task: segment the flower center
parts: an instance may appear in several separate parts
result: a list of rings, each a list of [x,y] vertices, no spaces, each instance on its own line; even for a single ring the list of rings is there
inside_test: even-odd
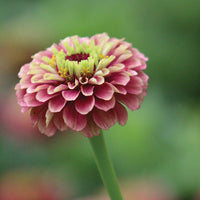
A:
[[[74,54],[70,56],[67,55],[66,57],[66,61],[68,58],[68,60],[73,61],[78,61],[79,62],[83,60],[87,60],[89,56],[89,54],[83,53],[78,53]]]
[[[70,42],[68,41],[64,41],[63,44],[65,48],[66,52],[62,49],[59,51],[55,48],[52,49],[53,54],[51,59],[50,57],[44,56],[43,59],[48,65],[57,70],[58,74],[68,82],[73,82],[76,80],[80,81],[82,84],[90,78],[98,71],[105,67],[114,60],[115,56],[108,56],[106,55],[108,51],[112,46],[114,44],[110,43],[109,43],[103,48],[105,48],[103,51],[102,46],[98,45],[95,45],[95,41],[90,39],[90,43],[86,43],[84,40],[81,44],[77,38],[78,37],[74,36],[70,38]]]

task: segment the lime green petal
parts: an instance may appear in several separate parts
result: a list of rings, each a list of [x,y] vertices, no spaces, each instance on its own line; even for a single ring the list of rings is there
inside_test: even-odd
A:
[[[61,77],[57,74],[45,73],[43,77],[45,79],[43,80],[48,80],[59,81],[63,81],[63,78]]]
[[[105,67],[112,62],[115,58],[115,56],[111,55],[113,56],[109,56],[108,58],[105,58],[101,60],[100,61],[96,69],[97,70],[99,70]]]
[[[121,64],[116,64],[118,65],[108,67],[108,68],[111,73],[120,71],[120,70],[124,69],[125,65]]]
[[[76,64],[72,61],[66,60],[68,61],[67,64],[68,62],[67,66],[69,71],[70,76],[73,76],[74,72],[74,67]]]
[[[109,51],[110,51],[113,45],[113,43],[111,42],[107,42],[109,43],[106,43],[104,47],[102,53],[104,54],[102,55],[107,55]]]
[[[42,60],[47,63],[51,62],[51,59],[49,57],[45,56],[44,57],[43,55]]]
[[[46,72],[42,69],[36,68],[34,69],[35,68],[31,69],[30,69],[28,73],[29,75],[42,74]]]
[[[40,66],[41,68],[45,69],[45,70],[50,72],[53,73],[57,73],[57,71],[49,65],[47,65],[43,63],[41,63]]]

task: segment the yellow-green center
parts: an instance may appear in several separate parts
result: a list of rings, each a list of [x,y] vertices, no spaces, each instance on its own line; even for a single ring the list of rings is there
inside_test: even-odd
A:
[[[105,67],[114,60],[115,56],[106,56],[105,52],[101,50],[103,48],[99,45],[95,45],[95,44],[94,40],[90,40],[90,43],[88,44],[85,42],[79,43],[78,39],[75,35],[75,37],[71,37],[71,43],[64,41],[63,44],[66,49],[66,53],[62,50],[59,51],[55,48],[52,49],[53,54],[52,58],[49,58],[45,56],[44,55],[43,59],[48,65],[57,70],[58,74],[63,78],[65,78],[66,82],[71,81],[75,78],[79,79],[80,77],[85,78],[90,78],[96,71],[100,70]],[[110,49],[112,45],[113,44],[109,43],[108,44]]]

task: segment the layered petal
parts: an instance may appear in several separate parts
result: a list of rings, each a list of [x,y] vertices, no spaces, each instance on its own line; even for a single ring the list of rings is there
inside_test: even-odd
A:
[[[95,86],[89,85],[82,85],[81,87],[81,91],[84,96],[89,96],[93,95],[94,87]]]
[[[64,97],[66,101],[72,101],[76,100],[79,95],[80,91],[78,90],[69,90],[71,89],[64,91],[62,93],[63,98]]]
[[[65,108],[63,112],[63,118],[66,125],[70,128],[75,131],[80,131],[84,129],[87,123],[87,120],[85,115],[82,115],[76,111],[73,105],[73,104],[68,103]]]
[[[131,94],[127,94],[125,95],[117,95],[117,99],[124,104],[132,111],[136,110],[134,109],[139,109],[140,105],[141,104],[140,99],[137,95]]]
[[[68,128],[64,121],[63,116],[63,112],[57,112],[59,113],[55,113],[54,116],[53,121],[58,130],[62,131],[66,131]]]
[[[100,99],[106,100],[110,100],[112,98],[114,91],[111,85],[107,83],[102,84],[104,85],[96,86],[94,94],[96,94],[94,95]]]
[[[115,110],[116,112],[117,120],[119,124],[119,125],[124,126],[126,123],[128,118],[128,114],[127,111],[123,105],[122,105],[118,102],[116,102]]]
[[[125,86],[130,80],[130,76],[125,72],[120,72],[118,73],[113,73],[113,74],[110,78],[110,82],[115,85],[116,84]]]
[[[115,112],[114,109],[112,109],[106,112],[103,111],[98,109],[95,109],[93,112],[93,119],[94,121],[97,125],[98,126],[103,129],[106,130],[113,126],[116,122],[117,121],[117,117]]]
[[[98,136],[101,132],[101,128],[97,126],[95,122],[93,120],[91,116],[89,116],[87,120],[88,122],[86,126],[82,131],[82,134],[87,137],[89,137]]]
[[[56,97],[55,97],[49,101],[49,102],[48,106],[50,111],[54,113],[59,112],[63,109],[66,103],[66,101],[61,95]]]
[[[96,107],[100,110],[107,111],[111,109],[115,106],[115,97],[113,96],[110,100],[106,101],[101,99],[96,98],[95,101],[95,107]]]
[[[94,96],[84,96],[82,95],[76,100],[75,105],[76,111],[83,115],[85,115],[89,113],[93,108],[95,103],[95,99]]]
[[[26,93],[24,96],[24,101],[28,107],[35,107],[39,106],[43,104],[43,102],[41,102],[36,99],[36,95],[38,94],[34,93],[31,93],[33,94]]]
[[[31,110],[30,115],[31,120],[34,126],[35,126],[42,117],[44,117],[44,113],[46,113],[47,109],[48,108],[46,104],[44,104],[42,105],[37,107],[33,107]]]
[[[143,88],[144,84],[142,79],[138,77],[131,77],[131,78],[130,82],[126,85],[126,91],[129,93],[137,95],[141,94],[143,92]]]
[[[40,102],[45,102],[58,95],[59,94],[51,95],[48,94],[46,89],[38,91],[36,95],[35,94],[36,99]]]

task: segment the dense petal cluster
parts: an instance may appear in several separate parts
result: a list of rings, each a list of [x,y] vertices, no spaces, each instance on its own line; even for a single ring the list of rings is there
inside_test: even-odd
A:
[[[74,36],[65,38],[58,45],[54,44],[49,48],[34,55],[31,62],[22,66],[18,75],[21,81],[15,86],[18,102],[22,107],[22,112],[31,109],[31,119],[34,125],[38,127],[41,133],[51,136],[55,134],[56,130],[63,131],[69,129],[79,132],[88,137],[92,137],[100,134],[100,129],[108,129],[117,122],[121,125],[125,125],[127,118],[126,106],[132,111],[139,108],[144,96],[146,95],[146,91],[148,84],[148,76],[143,71],[146,67],[147,58],[130,44],[122,39],[110,38],[106,33],[94,35],[92,38]]]

